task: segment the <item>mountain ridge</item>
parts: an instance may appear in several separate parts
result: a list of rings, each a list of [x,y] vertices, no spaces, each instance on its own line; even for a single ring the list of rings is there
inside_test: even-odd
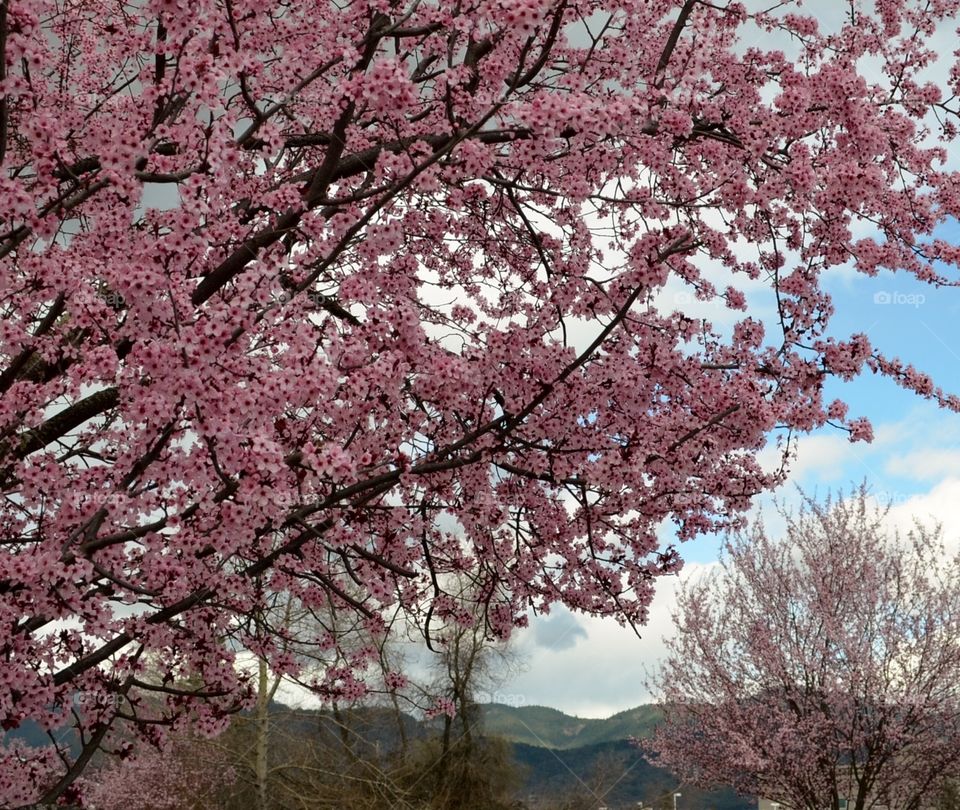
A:
[[[499,703],[478,704],[481,725],[485,733],[518,743],[551,749],[562,750],[608,742],[618,742],[632,737],[643,738],[651,736],[656,725],[663,717],[662,709],[656,704],[643,704],[616,713],[607,718],[580,718],[551,707],[530,704],[514,705]]]

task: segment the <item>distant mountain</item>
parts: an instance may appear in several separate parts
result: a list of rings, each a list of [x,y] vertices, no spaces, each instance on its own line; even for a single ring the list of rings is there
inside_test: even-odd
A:
[[[562,798],[576,806],[588,807],[635,808],[641,803],[647,807],[672,809],[672,796],[679,786],[676,778],[669,773],[648,763],[636,748],[624,741],[599,743],[568,749],[551,749],[517,743],[513,745],[513,759],[521,768],[524,798],[529,799],[529,806],[537,806],[535,797]],[[740,796],[732,790],[703,791],[684,784],[678,808],[708,808],[712,810],[757,810],[756,800]]]
[[[561,797],[577,806],[635,807],[641,802],[648,807],[672,808],[672,794],[678,790],[678,781],[672,774],[647,762],[638,749],[627,741],[631,738],[649,738],[664,714],[657,705],[645,705],[624,711],[605,719],[577,718],[548,707],[487,704],[480,707],[483,732],[486,736],[503,738],[511,742],[513,759],[521,770],[524,794],[528,797]],[[740,796],[730,789],[704,791],[685,785],[679,807],[709,808],[713,810],[756,810],[756,800]]]
[[[555,709],[539,706],[512,706],[494,703],[481,705],[481,720],[484,733],[490,736],[499,736],[512,742],[552,749],[568,749],[607,742],[623,741],[633,737],[642,738],[649,737],[662,717],[662,710],[656,705],[645,705],[624,711],[605,719],[579,718],[567,715]]]

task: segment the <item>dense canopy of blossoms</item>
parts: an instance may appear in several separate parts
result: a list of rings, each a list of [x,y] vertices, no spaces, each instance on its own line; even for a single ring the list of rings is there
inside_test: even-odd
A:
[[[763,12],[758,3],[696,0],[291,0],[275,4],[254,0],[2,0],[0,29],[0,726],[76,727],[73,749],[0,746],[0,804],[66,797],[96,749],[121,750],[130,731],[160,739],[166,721],[193,720],[212,733],[245,696],[245,677],[233,664],[238,648],[267,656],[278,669],[297,665],[257,618],[276,593],[348,617],[376,635],[396,610],[407,612],[431,638],[431,623],[479,615],[445,589],[451,572],[471,574],[490,633],[501,636],[550,603],[642,623],[657,576],[676,570],[680,558],[657,537],[665,521],[680,540],[738,521],[752,496],[780,480],[756,461],[772,430],[807,431],[830,421],[866,440],[871,427],[821,396],[827,376],[853,377],[866,366],[949,406],[957,405],[915,369],[877,354],[863,335],[837,339],[826,332],[833,305],[818,282],[824,269],[847,262],[865,274],[893,269],[939,284],[960,251],[933,236],[936,226],[960,210],[960,182],[944,163],[954,138],[960,67],[942,88],[924,83],[930,36],[958,10],[955,0],[852,0],[831,25],[805,15],[799,0]],[[736,323],[725,333],[659,295],[668,282],[721,305]],[[361,647],[319,685],[329,693],[361,694],[371,647]],[[744,313],[747,292],[765,284],[778,307],[774,324]],[[315,639],[321,650],[341,643],[334,630]]]

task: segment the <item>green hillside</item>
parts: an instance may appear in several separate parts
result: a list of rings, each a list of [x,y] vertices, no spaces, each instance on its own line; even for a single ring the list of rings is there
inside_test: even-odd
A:
[[[568,749],[608,742],[617,742],[633,737],[649,737],[663,714],[658,706],[646,705],[624,711],[605,719],[583,718],[572,717],[552,708],[537,706],[523,706],[515,707],[502,704],[486,704],[481,707],[483,728],[486,735],[502,737],[512,742],[551,749]]]

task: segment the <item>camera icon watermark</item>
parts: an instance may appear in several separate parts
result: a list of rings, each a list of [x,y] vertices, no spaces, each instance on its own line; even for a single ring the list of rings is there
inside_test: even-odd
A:
[[[894,291],[879,291],[873,294],[873,303],[877,305],[899,305],[912,306],[917,308],[926,303],[926,296],[921,293],[905,293]]]
[[[667,295],[667,300],[671,301],[672,306],[684,309],[694,307],[701,312],[707,309],[713,310],[717,310],[726,308],[727,304],[725,297],[720,294],[716,294],[705,297],[699,297],[694,291],[681,291]]]
[[[99,306],[104,305],[115,310],[129,309],[128,299],[122,294],[105,286],[99,289],[87,288],[82,288],[71,296],[71,303],[84,307]]]
[[[74,693],[73,698],[73,702],[75,706],[90,708],[119,708],[124,698],[120,693],[103,690],[82,690]]]
[[[916,494],[891,490],[882,490],[872,494],[872,496],[880,505],[901,506],[917,496]]]
[[[509,693],[497,691],[491,692],[483,692],[478,695],[478,702],[484,704],[496,704],[505,705],[514,708],[518,708],[527,705],[526,695],[518,693]]]
[[[63,505],[79,510],[90,508],[96,509],[105,508],[109,510],[123,507],[128,501],[128,496],[122,492],[103,490],[80,490],[68,492],[63,499]]]

